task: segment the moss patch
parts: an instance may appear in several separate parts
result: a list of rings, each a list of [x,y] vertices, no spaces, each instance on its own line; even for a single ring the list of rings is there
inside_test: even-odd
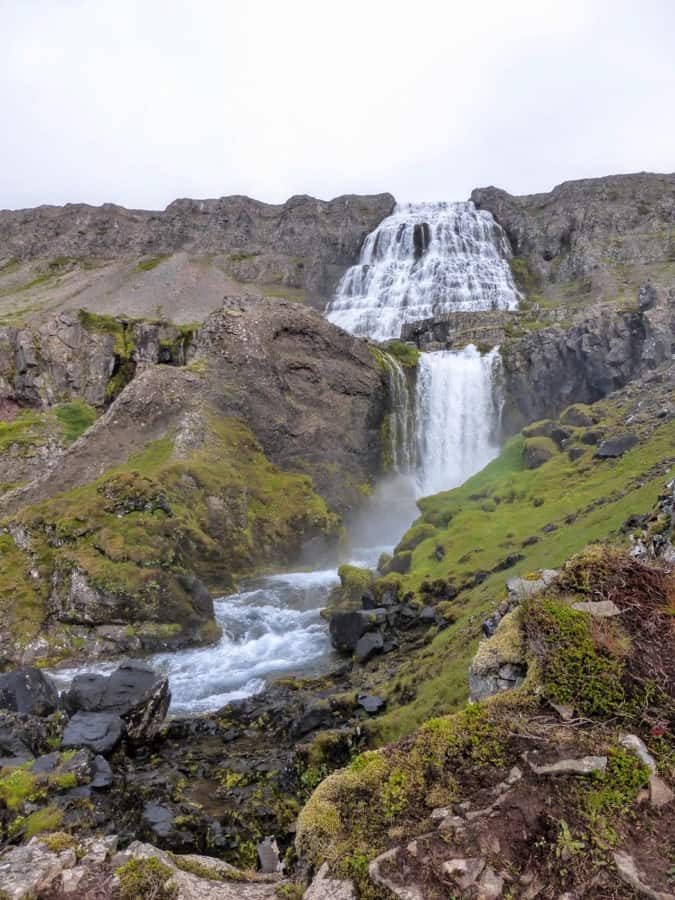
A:
[[[93,424],[97,417],[95,409],[88,404],[78,399],[60,404],[54,408],[54,412],[61,427],[63,440],[66,445],[71,444]]]

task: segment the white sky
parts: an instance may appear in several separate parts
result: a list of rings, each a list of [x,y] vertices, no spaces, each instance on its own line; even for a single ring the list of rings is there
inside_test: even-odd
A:
[[[161,209],[176,197],[215,197],[238,192],[277,203],[298,192],[328,198],[344,193],[390,191],[400,200],[465,199],[474,186],[496,184],[517,194],[548,189],[566,179],[642,170],[668,172],[675,169],[675,0],[406,0],[127,0],[0,0],[0,209],[79,201]]]

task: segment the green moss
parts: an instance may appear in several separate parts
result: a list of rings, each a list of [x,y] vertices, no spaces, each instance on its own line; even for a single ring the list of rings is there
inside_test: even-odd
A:
[[[518,289],[528,297],[540,291],[542,286],[540,278],[532,270],[526,257],[520,256],[515,256],[508,260],[514,280]]]
[[[477,675],[482,675],[499,668],[501,664],[523,664],[526,660],[526,645],[521,625],[522,615],[522,610],[518,608],[508,614],[501,620],[495,633],[487,640],[481,642],[472,663],[473,670]]]
[[[4,453],[13,447],[20,449],[28,449],[43,442],[45,437],[45,418],[43,414],[33,410],[21,410],[12,421],[0,421],[0,453]]]
[[[79,843],[73,835],[60,831],[49,833],[45,834],[40,838],[40,842],[51,852],[56,853],[60,853],[66,850],[73,849],[78,853],[81,848]]]
[[[250,882],[253,877],[251,873],[243,872],[234,868],[220,869],[214,866],[213,867],[200,862],[196,859],[187,856],[171,853],[170,857],[175,866],[181,870],[200,878],[207,880],[218,882]]]
[[[175,883],[171,881],[173,874],[172,869],[153,856],[149,858],[134,858],[116,870],[116,874],[119,881],[119,900],[139,900],[139,898],[147,897],[153,900],[170,900],[178,896],[178,889]]]
[[[422,522],[411,527],[403,536],[394,550],[394,554],[398,554],[404,551],[412,551],[423,541],[428,540],[436,535],[437,531],[436,527],[430,523]]]
[[[554,441],[550,438],[545,436],[526,437],[523,446],[523,455],[526,465],[531,468],[534,468],[549,460],[558,452],[558,448]]]
[[[63,773],[55,773],[49,776],[48,782],[50,787],[58,791],[62,791],[69,790],[77,786],[78,782],[76,774],[71,772],[67,772]]]
[[[401,366],[409,368],[416,368],[419,361],[420,351],[414,345],[398,340],[393,340],[386,343],[386,353],[398,361]]]
[[[542,651],[543,682],[546,694],[554,703],[573,704],[578,711],[588,716],[610,717],[621,713],[627,698],[622,684],[623,662],[596,647],[591,628],[591,617],[587,614],[579,612],[562,602],[546,600],[529,602],[525,607],[525,627]]]
[[[4,768],[0,776],[0,800],[11,810],[16,810],[22,807],[25,802],[34,801],[44,796],[45,792],[44,788],[37,777],[31,773],[24,766],[8,770]]]
[[[341,582],[343,599],[347,599],[356,602],[360,601],[362,595],[372,587],[373,583],[373,575],[370,570],[349,564],[342,564],[337,571]]]
[[[68,445],[72,443],[79,437],[96,421],[97,415],[95,409],[80,399],[60,404],[53,409],[62,430],[63,442]]]
[[[62,823],[64,815],[63,811],[57,807],[53,806],[47,806],[33,812],[26,816],[22,827],[24,839],[27,843],[32,837],[45,832],[53,832],[59,829]]]

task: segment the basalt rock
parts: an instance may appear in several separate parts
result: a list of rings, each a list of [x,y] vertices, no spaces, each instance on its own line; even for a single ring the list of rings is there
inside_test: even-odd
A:
[[[27,667],[0,675],[0,708],[13,712],[38,716],[47,716],[56,711],[58,704],[58,693],[52,680],[39,669],[32,667]]]
[[[93,674],[76,675],[70,688],[62,697],[63,706],[71,716],[79,712],[90,713],[111,713],[124,719],[127,736],[134,741],[146,741],[157,733],[166,716],[170,701],[169,683],[167,677],[157,675],[154,671],[137,665],[124,665],[108,676]]]
[[[502,383],[505,401],[502,426],[506,434],[517,431],[529,422],[555,417],[570,404],[594,402],[645,374],[670,358],[672,345],[675,338],[675,295],[661,291],[659,305],[648,313],[638,312],[613,313],[601,307],[592,308],[569,328],[556,326],[532,332],[520,338],[507,339],[501,347],[502,363]]]

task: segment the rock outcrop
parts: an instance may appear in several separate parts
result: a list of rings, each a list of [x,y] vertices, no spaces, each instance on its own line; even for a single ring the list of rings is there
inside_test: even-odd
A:
[[[530,422],[557,415],[569,404],[595,402],[670,359],[675,339],[675,290],[658,289],[653,307],[620,313],[601,305],[591,308],[569,327],[555,326],[533,331],[521,337],[508,339],[501,346],[503,385],[505,402],[502,421],[505,432],[511,434]]]
[[[566,285],[566,292],[587,300],[610,299],[625,294],[631,295],[650,273],[657,284],[671,285],[675,273],[675,175],[641,173],[565,182],[547,193],[524,196],[513,196],[495,187],[475,189],[470,196],[478,208],[489,210],[507,233],[515,255],[516,275],[520,272],[528,293],[534,288],[560,300],[557,286]]]

